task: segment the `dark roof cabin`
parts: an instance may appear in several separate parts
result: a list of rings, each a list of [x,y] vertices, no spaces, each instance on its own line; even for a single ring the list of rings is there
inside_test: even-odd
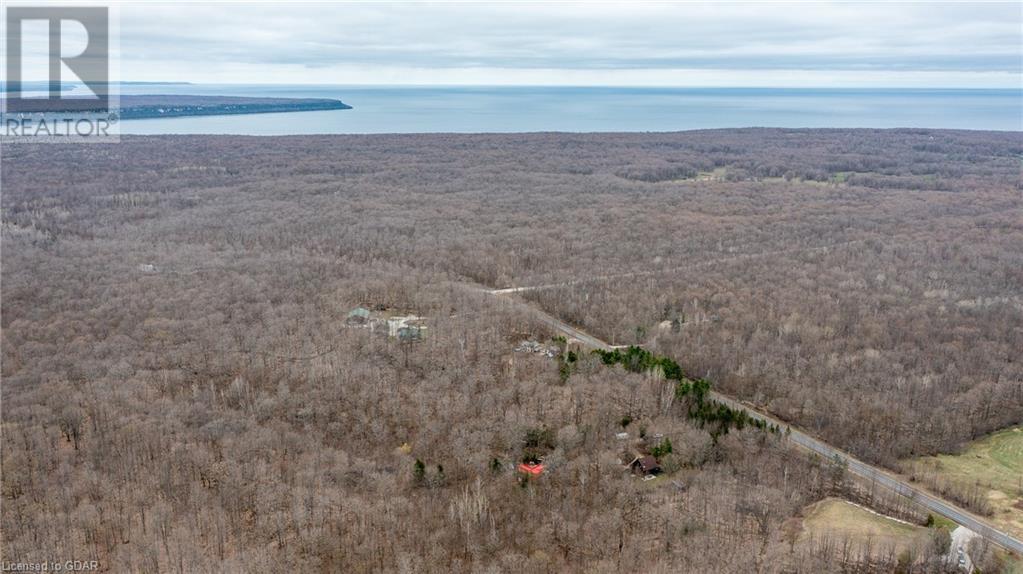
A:
[[[638,457],[631,462],[630,465],[631,470],[635,473],[643,475],[651,475],[660,473],[662,470],[655,457],[648,455],[646,456]]]

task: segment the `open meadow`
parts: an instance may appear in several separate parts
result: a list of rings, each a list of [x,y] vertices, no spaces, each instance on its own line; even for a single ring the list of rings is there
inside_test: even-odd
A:
[[[805,545],[830,545],[839,547],[852,546],[850,551],[862,554],[861,559],[870,559],[907,562],[910,556],[915,556],[924,552],[928,545],[934,544],[934,530],[883,515],[844,500],[827,498],[812,505],[804,511],[798,543]]]
[[[948,489],[969,492],[978,499],[978,504],[984,505],[993,521],[1018,536],[1023,536],[1023,428],[1017,427],[994,433],[971,443],[960,453],[935,455],[910,461],[907,465],[908,472],[915,478],[939,492]]]

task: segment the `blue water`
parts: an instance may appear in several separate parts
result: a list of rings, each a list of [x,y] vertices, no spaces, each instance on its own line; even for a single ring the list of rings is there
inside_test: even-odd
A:
[[[122,122],[121,133],[142,134],[188,133],[270,135],[340,133],[513,132],[558,131],[579,132],[662,131],[738,127],[917,127],[1023,131],[1023,90],[664,88],[520,87],[419,87],[312,85],[200,85],[122,86],[122,94],[184,94],[338,98],[355,108],[347,110],[135,120]]]

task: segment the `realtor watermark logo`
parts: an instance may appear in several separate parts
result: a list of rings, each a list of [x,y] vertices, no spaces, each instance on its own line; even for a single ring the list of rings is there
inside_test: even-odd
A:
[[[3,84],[0,100],[0,140],[4,143],[24,142],[39,143],[116,143],[119,139],[119,109],[118,84],[112,74],[117,35],[113,10],[108,6],[62,6],[6,4],[2,14],[3,35]]]

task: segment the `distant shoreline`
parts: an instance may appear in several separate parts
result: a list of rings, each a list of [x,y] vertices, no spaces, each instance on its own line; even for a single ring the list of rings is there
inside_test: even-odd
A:
[[[130,120],[222,115],[232,115],[353,109],[339,99],[320,98],[281,98],[226,96],[170,95],[128,95],[119,97],[118,116],[121,120]],[[76,99],[50,100],[40,98],[19,101],[17,106],[11,104],[6,115],[23,114],[41,116],[89,111],[93,111],[94,100]]]

